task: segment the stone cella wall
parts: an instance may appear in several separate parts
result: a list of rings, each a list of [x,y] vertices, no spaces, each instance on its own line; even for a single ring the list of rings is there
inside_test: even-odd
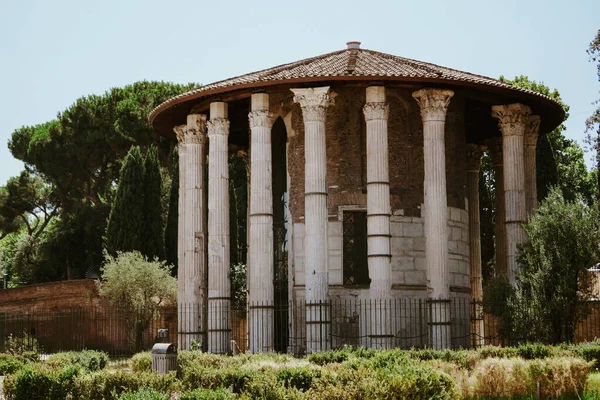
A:
[[[397,297],[411,296],[418,297],[426,297],[425,244],[425,238],[423,234],[423,217],[411,217],[402,215],[402,210],[394,210],[391,220],[392,274],[392,289]],[[448,238],[450,281],[451,292],[454,297],[462,297],[467,298],[470,292],[470,279],[468,225],[468,210],[449,207],[448,214]],[[368,298],[369,293],[368,288],[343,287],[343,253],[342,222],[329,220],[329,274],[330,296],[338,298]],[[290,260],[293,264],[293,273],[295,298],[304,299],[304,226],[303,222],[293,223],[292,240],[292,251]]]

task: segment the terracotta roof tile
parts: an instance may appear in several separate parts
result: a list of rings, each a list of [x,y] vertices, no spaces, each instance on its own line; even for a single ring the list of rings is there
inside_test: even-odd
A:
[[[155,108],[149,116],[151,122],[159,113],[188,98],[202,96],[202,92],[207,92],[219,89],[252,83],[269,82],[292,79],[331,76],[343,76],[354,77],[358,76],[375,77],[398,77],[446,80],[450,82],[466,82],[503,88],[530,94],[554,101],[549,97],[530,90],[519,88],[492,78],[456,70],[428,63],[365,49],[345,49],[330,53],[258,71],[199,87],[170,99]],[[353,70],[348,68],[355,62]]]

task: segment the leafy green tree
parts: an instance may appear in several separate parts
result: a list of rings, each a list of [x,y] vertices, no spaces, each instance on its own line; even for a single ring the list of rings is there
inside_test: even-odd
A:
[[[135,349],[140,350],[144,331],[149,327],[152,320],[158,315],[160,307],[175,304],[177,296],[177,280],[171,276],[170,267],[166,265],[164,261],[151,261],[138,252],[119,252],[116,257],[106,254],[105,262],[102,268],[102,278],[98,285],[100,295],[106,298],[113,304],[123,308],[131,313],[132,332]]]
[[[597,170],[600,170],[600,99],[594,103],[598,107],[586,121],[586,132],[588,132],[588,141],[596,150],[596,166]],[[597,63],[597,74],[599,82],[600,80],[600,28],[595,37],[589,45],[587,52],[591,62]],[[599,199],[600,197],[600,173],[596,173],[596,194]]]
[[[163,213],[161,200],[162,188],[162,180],[156,147],[151,146],[146,155],[144,163],[144,178],[143,182],[144,196],[144,205],[143,210],[145,227],[142,231],[141,253],[151,259],[156,258],[161,260],[165,260],[165,245],[163,239],[164,230],[163,225]]]
[[[573,200],[577,194],[582,194],[586,200],[591,201],[593,192],[593,184],[586,168],[583,151],[577,142],[566,138],[564,134],[566,127],[562,124],[546,135],[541,135],[538,140],[536,156],[538,201],[542,201],[546,196],[550,187],[557,186],[562,190],[564,196],[569,200]],[[522,88],[532,90],[550,97],[562,105],[568,119],[569,106],[564,103],[557,89],[552,90],[546,85],[531,80],[526,76],[521,75],[509,80],[501,75],[500,80]]]
[[[167,263],[174,266],[178,266],[178,226],[179,204],[179,176],[178,171],[179,163],[177,150],[175,151],[173,157],[174,158],[173,165],[173,172],[170,189],[167,224],[166,224],[164,237],[166,257]]]
[[[584,313],[578,302],[589,299],[593,281],[588,270],[600,261],[600,223],[598,207],[588,204],[580,194],[573,200],[567,200],[558,188],[553,188],[540,206],[538,212],[524,227],[528,240],[519,251],[518,260],[521,268],[515,293],[513,309],[514,329],[521,334],[526,332],[536,340],[553,343],[570,342],[574,339],[575,326]]]
[[[128,152],[123,165],[115,198],[110,214],[107,226],[106,239],[106,250],[113,255],[120,251],[142,250],[143,233],[146,226],[144,210],[145,206],[144,173],[144,165],[140,149],[136,145]]]
[[[147,122],[147,116],[152,109],[165,100],[197,85],[179,85],[162,82],[147,82],[143,81],[120,88],[114,88],[101,95],[93,95],[80,98],[68,108],[58,114],[56,119],[39,125],[23,127],[14,131],[9,142],[9,148],[13,155],[24,162],[27,170],[51,187],[54,198],[52,205],[61,218],[51,242],[56,245],[56,240],[69,237],[69,252],[58,252],[63,259],[52,258],[65,270],[61,276],[81,276],[80,272],[89,269],[98,269],[103,259],[102,250],[103,237],[106,233],[106,225],[115,195],[115,189],[124,158],[132,145],[138,145],[145,149],[154,144],[158,149],[158,157],[163,167],[172,172],[170,161],[175,142],[157,135]],[[19,220],[7,219],[0,212],[0,238],[7,227],[12,232],[19,227],[10,224]]]
[[[54,199],[52,187],[44,183],[42,179],[24,170],[18,177],[10,178],[5,186],[0,188],[0,239],[11,233],[19,231],[23,227],[30,236],[38,237],[57,214],[57,210],[54,204]]]

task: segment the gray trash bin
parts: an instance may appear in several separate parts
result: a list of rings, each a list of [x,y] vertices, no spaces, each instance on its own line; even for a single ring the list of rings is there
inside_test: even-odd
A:
[[[165,374],[171,371],[176,370],[177,366],[177,350],[175,345],[170,343],[156,343],[152,348],[151,352],[152,362],[152,371],[161,374]]]

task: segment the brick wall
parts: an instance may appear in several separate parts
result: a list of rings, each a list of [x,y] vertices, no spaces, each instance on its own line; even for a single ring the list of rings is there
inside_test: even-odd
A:
[[[71,280],[67,281],[54,282],[30,285],[22,287],[0,290],[0,312],[24,312],[36,309],[62,309],[80,307],[96,306],[102,303],[99,297],[95,282],[91,280]]]

